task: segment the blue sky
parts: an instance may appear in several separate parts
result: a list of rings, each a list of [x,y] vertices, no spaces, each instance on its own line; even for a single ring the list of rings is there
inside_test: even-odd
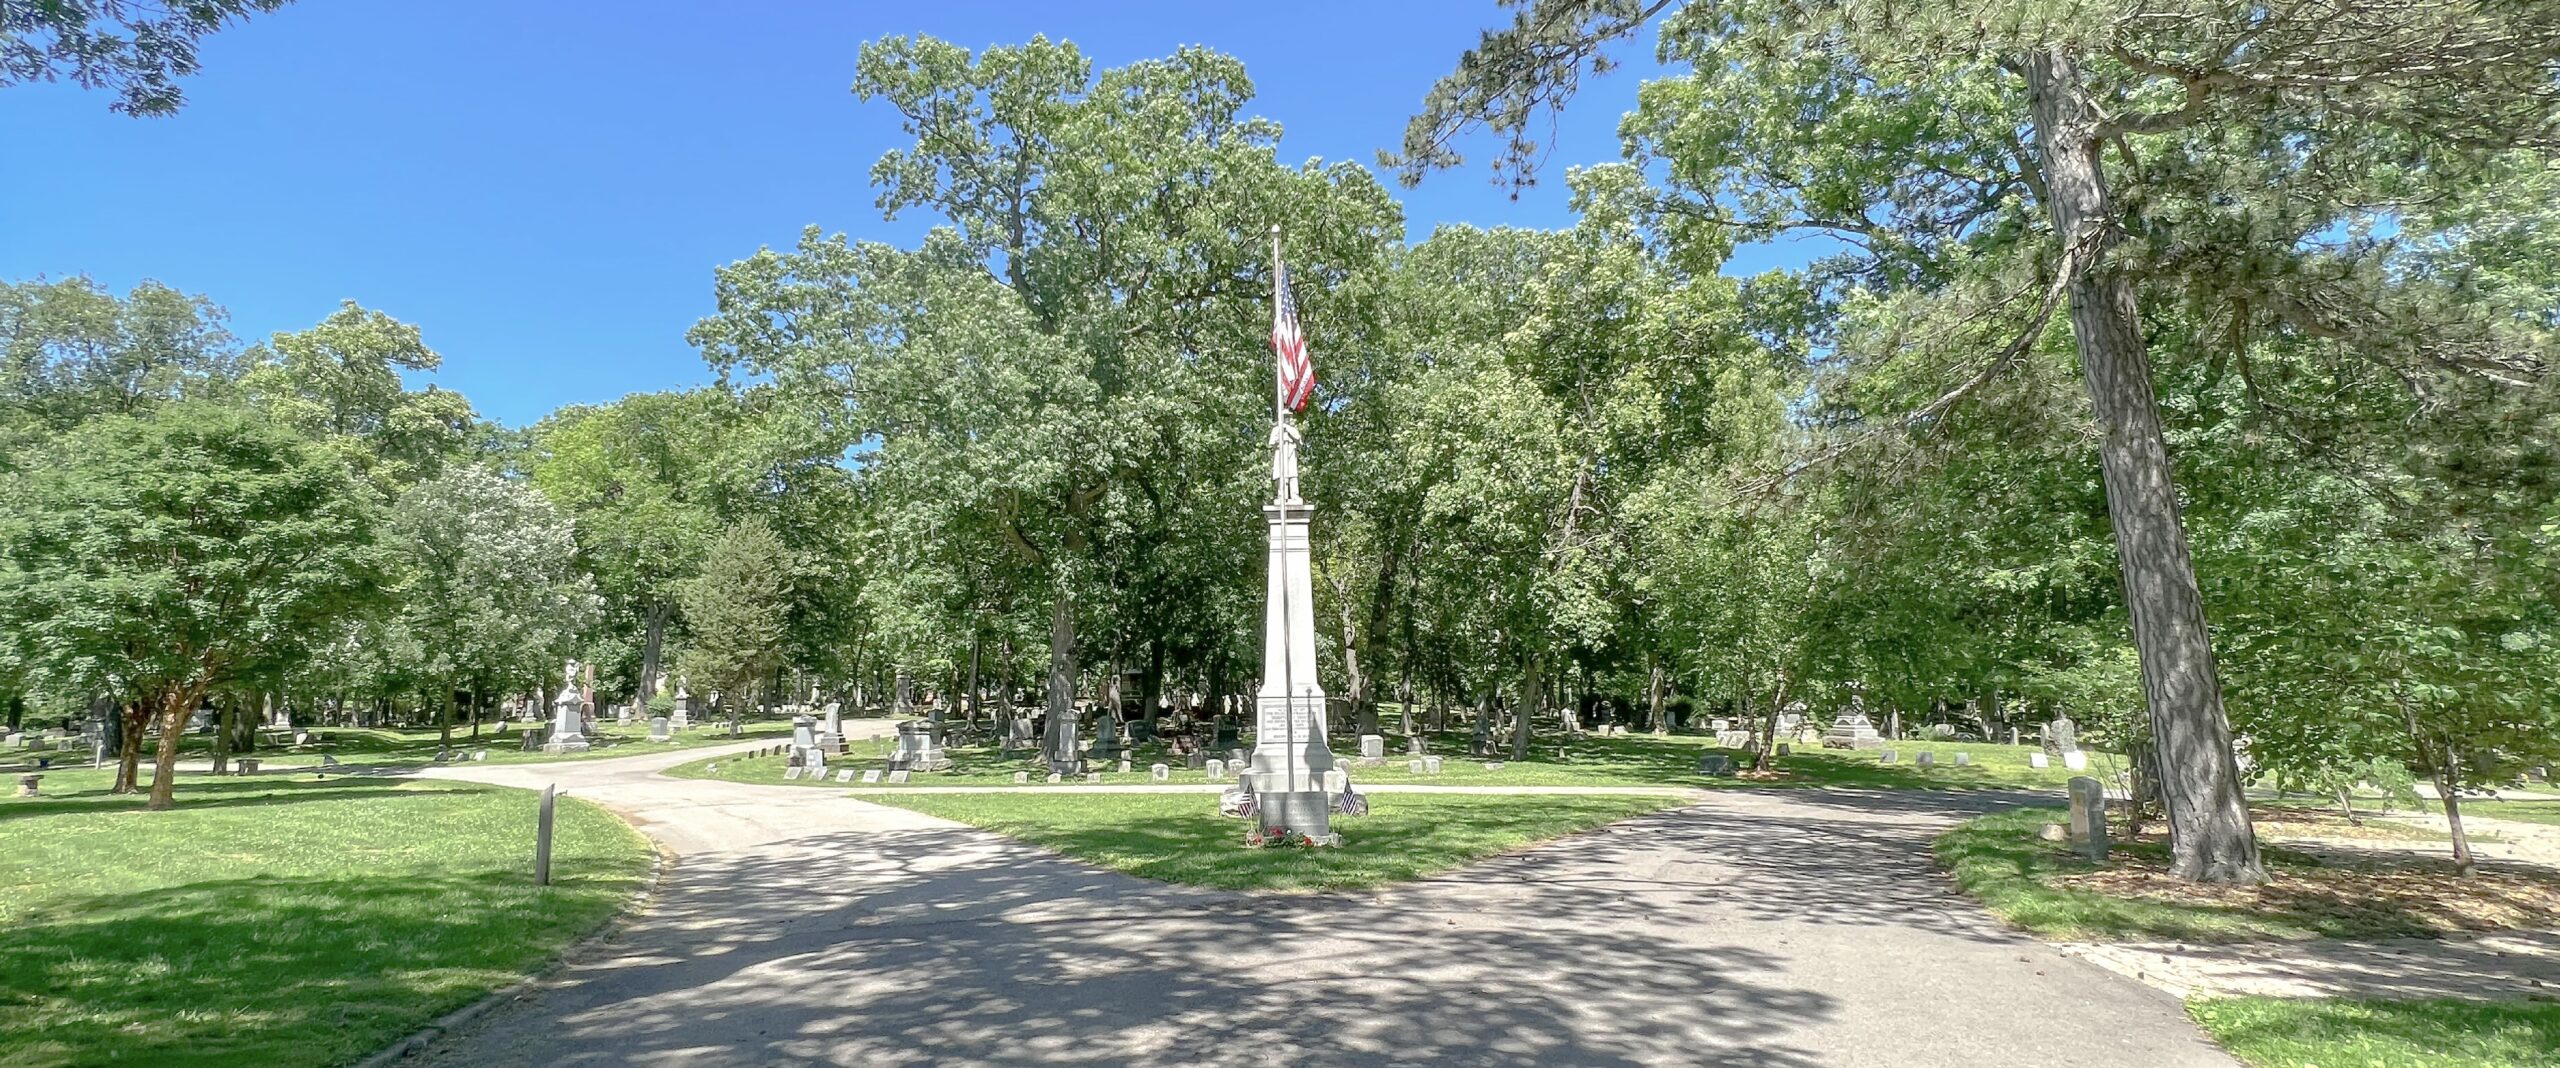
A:
[[[806,224],[910,244],[926,221],[883,222],[866,179],[871,162],[900,139],[893,114],[851,97],[854,56],[862,41],[920,31],[974,48],[1046,35],[1073,40],[1104,67],[1200,43],[1241,57],[1258,87],[1255,111],[1284,125],[1283,159],[1340,158],[1375,165],[1429,85],[1483,29],[1509,17],[1490,0],[1255,5],[1210,3],[530,3],[489,0],[309,0],[211,37],[178,116],[140,121],[108,112],[109,96],[60,85],[0,89],[0,134],[14,151],[0,173],[0,279],[87,274],[120,291],[147,277],[215,299],[245,339],[310,325],[349,298],[419,325],[446,362],[434,381],[464,392],[484,414],[520,426],[561,405],[708,382],[710,375],[682,333],[710,308],[712,269],[768,245],[788,245]],[[1587,85],[1557,132],[1551,180],[1514,200],[1479,168],[1439,174],[1403,197],[1415,238],[1441,222],[1551,226],[1567,223],[1562,165],[1617,157],[1615,122],[1633,102],[1650,39],[1628,50],[1631,68]]]

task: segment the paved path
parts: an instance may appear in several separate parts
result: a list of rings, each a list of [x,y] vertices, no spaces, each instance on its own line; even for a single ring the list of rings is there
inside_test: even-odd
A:
[[[1404,886],[1349,895],[1251,896],[1165,886],[1090,868],[1008,839],[825,790],[666,779],[653,770],[707,755],[698,751],[573,765],[435,768],[433,775],[521,785],[550,782],[621,811],[680,856],[664,888],[619,940],[595,948],[536,989],[428,1048],[431,1065],[1367,1065],[2120,1066],[2231,1065],[2196,1034],[2173,999],[2001,928],[1933,873],[1926,851],[1933,832],[1997,799],[1962,795],[1738,790]]]

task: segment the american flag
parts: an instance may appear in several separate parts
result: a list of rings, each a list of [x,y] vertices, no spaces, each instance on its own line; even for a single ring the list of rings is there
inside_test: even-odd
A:
[[[1315,378],[1285,266],[1275,260],[1275,287],[1274,320],[1271,343],[1277,357],[1279,402],[1287,411],[1302,410],[1314,390]]]

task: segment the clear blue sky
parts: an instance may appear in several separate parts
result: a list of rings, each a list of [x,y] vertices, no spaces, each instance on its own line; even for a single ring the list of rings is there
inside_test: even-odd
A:
[[[349,298],[417,324],[446,361],[435,381],[465,393],[484,414],[520,426],[561,405],[708,382],[710,375],[682,333],[710,308],[712,269],[768,245],[788,245],[807,224],[908,244],[924,228],[921,216],[883,222],[866,177],[873,160],[900,141],[894,115],[850,95],[856,49],[866,39],[923,32],[974,48],[1045,34],[1074,41],[1105,67],[1200,43],[1241,57],[1258,88],[1255,111],[1285,126],[1282,157],[1373,160],[1396,141],[1423,92],[1485,28],[1509,17],[1490,0],[1404,0],[1286,4],[1134,3],[525,3],[520,0],[308,0],[209,38],[185,109],[172,119],[131,119],[108,112],[109,96],[60,85],[0,89],[0,279],[87,274],[120,291],[147,277],[215,299],[244,339],[309,325]],[[1443,222],[1552,226],[1568,223],[1561,166],[1617,157],[1614,129],[1650,60],[1650,40],[1629,49],[1630,69],[1590,84],[1558,130],[1552,180],[1514,200],[1480,168],[1440,174],[1404,196],[1412,236]]]

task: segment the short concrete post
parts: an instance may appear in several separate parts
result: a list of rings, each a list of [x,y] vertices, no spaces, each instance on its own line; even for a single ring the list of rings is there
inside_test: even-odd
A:
[[[545,786],[540,799],[538,813],[535,858],[535,883],[540,886],[547,886],[550,882],[550,869],[556,801],[556,784]]]
[[[2097,778],[2081,776],[2069,779],[2070,814],[2069,833],[2074,849],[2091,862],[2106,861],[2108,850],[2106,819],[2106,799],[2103,784]]]

